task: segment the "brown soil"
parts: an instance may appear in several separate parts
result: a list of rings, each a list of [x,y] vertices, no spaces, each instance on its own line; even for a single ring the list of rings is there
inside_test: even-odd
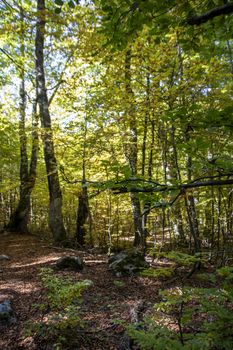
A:
[[[143,303],[143,314],[147,313],[152,307],[158,296],[158,292],[161,287],[161,282],[148,278],[143,278],[139,276],[119,278],[113,276],[108,269],[106,255],[89,254],[68,249],[61,249],[51,246],[46,242],[39,241],[35,236],[10,234],[12,235],[0,235],[0,254],[7,254],[11,260],[0,262],[0,302],[7,299],[11,300],[17,321],[11,326],[0,326],[0,349],[26,349],[30,350],[37,349],[55,349],[46,334],[41,338],[31,336],[25,338],[24,334],[27,322],[33,322],[42,319],[43,315],[34,305],[42,302],[45,297],[45,292],[42,287],[39,274],[40,267],[53,267],[56,260],[60,257],[66,255],[82,255],[86,265],[85,270],[81,272],[66,271],[59,274],[71,277],[75,280],[89,279],[93,281],[93,285],[86,290],[83,295],[83,302],[81,306],[81,315],[84,322],[84,327],[77,330],[73,337],[59,349],[83,349],[102,350],[126,349],[123,344],[126,332],[123,325],[117,321],[132,322],[132,311],[138,303]],[[119,286],[116,281],[120,281],[124,284]]]

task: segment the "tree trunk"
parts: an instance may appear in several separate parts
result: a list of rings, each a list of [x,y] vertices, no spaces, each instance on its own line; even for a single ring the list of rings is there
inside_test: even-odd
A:
[[[82,188],[78,198],[77,222],[76,229],[76,238],[79,245],[84,246],[86,242],[86,228],[85,226],[87,222],[88,216],[91,222],[91,220],[88,197],[88,193],[86,181],[86,158],[87,136],[87,117],[85,114],[84,121],[84,131],[83,138],[82,171]]]
[[[85,244],[86,229],[85,226],[89,214],[88,197],[87,188],[84,183],[84,185],[82,187],[82,191],[79,196],[78,198],[79,202],[78,203],[77,218],[76,237],[77,241],[80,246],[84,246]]]
[[[181,174],[179,166],[177,149],[175,137],[175,133],[176,129],[175,130],[174,124],[171,129],[171,141],[173,153],[171,159],[170,158],[171,168],[171,177],[173,177],[178,183],[182,183]],[[174,221],[177,227],[177,230],[179,235],[179,239],[182,244],[185,243],[186,239],[185,238],[185,234],[183,222],[183,218],[180,204],[178,203],[177,203],[174,209]]]
[[[200,252],[201,250],[201,242],[199,232],[198,221],[194,197],[192,192],[188,193],[186,193],[185,198],[185,203],[190,229],[190,233],[193,238],[194,242],[194,246],[195,252]],[[187,174],[188,182],[191,182],[192,178],[192,159],[190,155],[188,153],[186,165],[187,167]],[[186,141],[190,140],[190,136],[188,131],[186,131]]]
[[[19,111],[20,111],[19,129],[20,149],[20,197],[19,202],[16,209],[12,214],[9,222],[7,226],[7,230],[14,232],[24,233],[28,233],[28,222],[30,207],[30,195],[28,195],[27,185],[28,175],[28,165],[27,144],[27,140],[25,128],[26,106],[25,76],[24,68],[22,68],[20,72],[20,80],[21,80],[19,93],[20,97]],[[20,48],[21,54],[23,59],[25,51],[24,41],[22,37]],[[22,28],[23,22],[23,13],[21,9],[20,18]],[[23,30],[21,35],[23,36]]]
[[[20,113],[19,128],[20,150],[20,196],[18,204],[16,209],[11,215],[10,220],[6,227],[8,231],[20,233],[28,233],[28,225],[30,209],[30,196],[32,191],[35,184],[38,148],[38,118],[36,112],[36,100],[33,107],[32,120],[32,152],[31,156],[30,169],[29,169],[27,149],[27,138],[25,129],[26,107],[25,73],[24,66],[20,71],[20,79],[21,81],[19,95],[20,93],[20,102],[19,109]],[[24,14],[22,6],[20,9],[21,35],[20,52],[23,60],[25,55],[24,32]]]
[[[137,155],[138,151],[137,130],[135,111],[135,108],[133,99],[134,95],[131,85],[131,50],[127,50],[125,58],[125,86],[127,102],[126,112],[126,116],[129,121],[129,127],[130,131],[129,142],[126,155],[129,165],[132,178],[133,177],[137,176]],[[145,247],[145,236],[143,228],[141,212],[140,201],[137,194],[133,193],[130,194],[132,210],[134,227],[134,246],[140,246],[143,250]]]
[[[57,167],[57,163],[54,150],[53,135],[49,110],[48,96],[47,95],[45,80],[44,63],[44,38],[46,18],[45,17],[45,0],[37,0],[37,15],[38,15],[36,27],[35,53],[36,55],[36,80],[37,98],[39,107],[39,111],[42,129],[42,137],[44,152],[44,156],[46,167],[49,191],[49,196],[50,200],[49,207],[49,226],[52,232],[54,240],[57,242],[62,241],[66,238],[66,233],[63,222],[62,209],[62,198]]]
[[[145,176],[146,168],[146,159],[147,145],[148,129],[148,125],[150,118],[150,83],[151,85],[150,78],[150,71],[148,67],[148,71],[146,77],[146,108],[144,120],[143,140],[142,145],[142,161],[141,174],[143,178]],[[148,232],[147,227],[147,218],[151,203],[150,204],[150,200],[147,199],[142,201],[142,226],[144,233],[145,237],[146,236]],[[153,151],[151,148],[151,157],[149,157],[148,172],[148,176],[151,181],[150,174],[151,176],[152,160],[153,155]],[[153,143],[153,134],[152,136],[152,145]]]

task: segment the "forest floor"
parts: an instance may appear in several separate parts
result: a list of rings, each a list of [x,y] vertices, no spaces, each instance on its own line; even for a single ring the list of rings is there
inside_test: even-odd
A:
[[[11,300],[16,319],[15,323],[10,326],[0,327],[0,349],[26,349],[30,350],[37,349],[53,349],[52,345],[47,342],[39,341],[31,336],[25,337],[25,325],[41,319],[42,313],[35,305],[43,302],[44,292],[39,273],[42,267],[54,267],[55,261],[59,258],[66,255],[81,255],[85,262],[85,269],[81,272],[65,271],[58,273],[76,280],[90,279],[94,284],[83,293],[83,301],[81,305],[81,316],[86,325],[77,334],[77,339],[73,341],[70,347],[64,345],[63,349],[86,349],[99,350],[124,349],[125,327],[117,320],[132,322],[132,312],[137,304],[143,302],[144,308],[144,314],[151,309],[158,298],[158,292],[162,285],[158,280],[139,276],[117,278],[108,270],[107,255],[99,254],[93,254],[54,247],[47,242],[38,240],[35,236],[8,234],[0,236],[0,254],[8,255],[10,260],[0,262],[0,301]]]

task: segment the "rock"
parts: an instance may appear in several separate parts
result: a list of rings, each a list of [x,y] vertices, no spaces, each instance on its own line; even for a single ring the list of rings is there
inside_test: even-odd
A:
[[[83,270],[84,266],[84,263],[82,258],[78,256],[64,256],[66,257],[61,257],[61,258],[57,260],[56,265],[57,269],[61,270],[64,269],[68,268],[74,270],[79,271]]]
[[[8,325],[14,323],[16,320],[14,316],[13,311],[10,300],[6,300],[0,303],[0,324],[3,325]]]
[[[139,251],[135,250],[130,250],[128,251],[123,251],[111,257],[110,258],[108,262],[109,266],[109,268],[116,276],[121,277],[119,276],[131,275],[136,273],[141,269],[148,267],[148,263],[145,260],[143,253]]]
[[[0,261],[6,260],[10,260],[10,257],[6,255],[2,254],[4,255],[0,255]]]

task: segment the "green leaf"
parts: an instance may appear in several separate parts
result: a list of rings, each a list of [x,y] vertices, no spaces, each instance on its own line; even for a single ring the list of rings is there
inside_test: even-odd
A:
[[[62,10],[61,11],[61,7],[57,7],[56,9],[55,7],[55,12],[56,14],[60,14]]]
[[[59,6],[62,6],[64,4],[63,0],[55,0],[55,4]]]
[[[69,1],[68,4],[70,8],[75,8],[76,5],[75,4],[73,1]]]
[[[122,281],[114,280],[113,283],[115,286],[120,288],[125,286],[125,283]]]

